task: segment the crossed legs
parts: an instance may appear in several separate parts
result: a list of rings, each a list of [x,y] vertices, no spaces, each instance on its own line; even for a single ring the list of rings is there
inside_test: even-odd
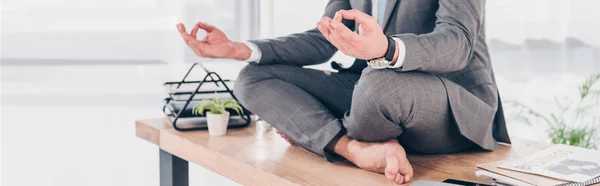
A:
[[[362,75],[343,73],[334,73],[283,65],[258,65],[250,64],[242,70],[235,84],[235,94],[243,105],[282,132],[296,144],[308,150],[334,160],[338,154],[364,169],[385,174],[391,180],[401,184],[412,176],[412,169],[406,158],[405,150],[435,154],[456,152],[473,147],[473,143],[460,135],[450,113],[445,87],[439,78],[428,74],[415,72],[401,73],[390,70],[382,70],[366,69]]]

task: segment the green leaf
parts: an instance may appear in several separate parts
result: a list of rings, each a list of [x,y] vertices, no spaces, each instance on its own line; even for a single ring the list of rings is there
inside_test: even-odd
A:
[[[566,124],[558,127],[551,127],[548,133],[552,143],[557,144],[563,144],[593,149],[597,148],[596,144],[598,143],[597,139],[598,137],[595,128],[591,127],[588,125],[584,127],[578,128],[567,127]]]
[[[241,115],[243,113],[243,109],[242,108],[239,104],[235,99],[228,99],[223,102],[223,106],[226,108],[234,110],[238,115]]]
[[[209,100],[205,100],[201,102],[194,106],[192,113],[195,115],[201,115],[207,110],[215,114],[222,114],[228,111],[225,109],[231,109],[241,115],[243,113],[243,109],[235,99],[220,99],[216,96],[217,94],[216,93],[214,99]]]
[[[600,74],[596,74],[598,75],[593,75],[586,79],[582,85],[580,85],[579,89],[580,95],[582,100],[586,98],[589,94],[592,87],[597,83],[600,78]]]
[[[557,106],[562,113],[563,113],[567,111],[569,107],[562,104],[560,102],[556,96],[554,97],[554,101]]]
[[[506,101],[505,104],[510,107],[513,107],[519,111],[520,116],[516,117],[519,118],[522,122],[523,120],[526,124],[531,125],[532,121],[532,119],[540,119],[544,121],[549,125],[552,125],[552,123],[549,119],[538,112],[525,105],[515,101]]]

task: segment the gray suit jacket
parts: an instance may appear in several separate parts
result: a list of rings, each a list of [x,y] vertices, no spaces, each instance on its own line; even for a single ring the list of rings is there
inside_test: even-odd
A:
[[[501,142],[510,143],[505,121],[485,38],[485,23],[484,18],[485,0],[388,0],[388,5],[385,11],[384,24],[384,31],[386,35],[400,38],[406,46],[406,55],[402,68],[396,69],[399,73],[410,71],[420,71],[429,73],[440,77],[445,85],[454,118],[462,134],[483,148],[489,150],[497,149],[497,141]],[[326,62],[333,56],[337,49],[325,39],[321,33],[316,28],[306,32],[273,39],[251,41],[259,47],[262,52],[262,57],[259,64],[268,64],[281,63],[300,66],[317,64]],[[371,14],[371,0],[330,0],[326,8],[324,16],[333,17],[338,10],[358,9],[366,13]],[[345,20],[343,24],[356,31],[358,25],[351,21]]]

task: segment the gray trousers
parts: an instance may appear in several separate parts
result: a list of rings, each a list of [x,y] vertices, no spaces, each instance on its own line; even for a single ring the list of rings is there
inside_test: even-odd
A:
[[[325,155],[325,147],[337,134],[344,133],[355,140],[370,142],[381,142],[396,139],[409,151],[430,154],[452,153],[475,147],[476,145],[461,135],[451,115],[446,90],[439,77],[421,72],[398,72],[387,69],[365,69],[361,74],[328,72],[287,65],[263,65],[249,64],[240,73],[235,83],[234,91],[241,104],[279,130],[301,147],[318,154]]]

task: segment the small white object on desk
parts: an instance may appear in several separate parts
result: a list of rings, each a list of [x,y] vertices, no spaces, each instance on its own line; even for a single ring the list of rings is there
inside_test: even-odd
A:
[[[227,130],[230,112],[225,112],[222,114],[214,114],[211,112],[207,112],[206,115],[208,126],[208,130],[210,135],[213,136],[221,136],[225,135]]]
[[[270,124],[263,120],[258,120],[256,123],[256,127],[258,131],[269,131],[273,128]]]

